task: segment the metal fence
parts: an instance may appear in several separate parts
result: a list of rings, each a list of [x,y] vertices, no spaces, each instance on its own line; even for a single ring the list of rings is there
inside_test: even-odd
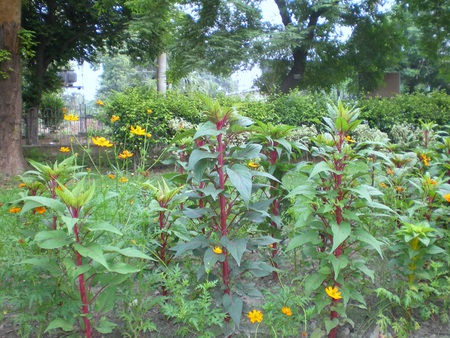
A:
[[[38,113],[38,123],[37,128],[39,144],[50,144],[54,143],[69,144],[71,137],[76,137],[80,143],[85,143],[88,135],[102,131],[106,128],[98,119],[98,115],[88,111],[86,105],[80,104],[75,107],[67,108],[53,108],[49,107],[40,109]],[[28,110],[24,118],[23,136],[29,139],[31,125],[29,117],[36,113],[34,108]],[[78,121],[68,121],[64,119],[64,115],[71,115],[78,117]]]

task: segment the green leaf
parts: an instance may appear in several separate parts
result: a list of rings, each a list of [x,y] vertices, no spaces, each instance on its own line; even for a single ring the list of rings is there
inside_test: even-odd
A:
[[[218,157],[218,153],[212,153],[208,151],[203,150],[195,149],[191,154],[189,158],[188,170],[194,170],[195,167],[199,161],[206,160],[215,159]]]
[[[240,266],[240,263],[243,255],[246,250],[246,248],[247,240],[238,238],[233,240],[229,240],[227,236],[223,236],[220,240],[221,244],[225,247],[235,260],[238,266]]]
[[[374,281],[374,271],[370,269],[366,266],[364,262],[359,261],[353,263],[354,267],[362,272],[367,276],[371,278],[372,282]]]
[[[50,322],[50,323],[47,327],[44,332],[47,332],[51,330],[60,328],[61,329],[66,332],[73,331],[74,329],[74,321],[69,321],[62,318],[58,318]]]
[[[85,227],[91,231],[104,231],[112,233],[119,235],[123,235],[122,232],[108,222],[106,221],[97,221],[93,222],[89,222],[85,224]]]
[[[64,204],[58,200],[51,198],[40,196],[28,196],[18,200],[21,201],[30,201],[33,203],[25,203],[25,204],[22,208],[21,212],[23,213],[39,206],[45,206],[45,207],[56,211],[63,212],[66,208],[65,204]]]
[[[68,234],[69,236],[73,234],[73,229],[75,225],[79,220],[79,218],[75,218],[67,216],[61,215],[61,219],[64,223],[66,225]]]
[[[362,229],[357,229],[354,231],[354,235],[357,240],[364,242],[372,246],[379,253],[380,257],[383,257],[381,246],[382,243],[376,239],[376,238],[366,231]]]
[[[237,160],[251,160],[257,158],[261,156],[260,152],[262,148],[263,147],[259,144],[247,144],[245,148],[241,150],[235,151],[232,155],[233,158]]]
[[[217,129],[215,124],[209,121],[208,122],[202,123],[198,126],[195,134],[193,138],[194,140],[201,137],[205,136],[209,137],[212,136],[216,136],[222,133],[222,131],[218,130]]]
[[[100,333],[105,334],[112,333],[115,328],[118,325],[114,323],[106,320],[102,320],[98,325],[94,326],[95,330],[99,332]]]
[[[317,272],[307,276],[305,279],[305,295],[308,296],[314,291],[316,290],[322,285],[326,278],[328,278],[328,274],[322,274]]]
[[[231,168],[227,167],[226,170],[231,182],[240,194],[247,207],[251,196],[252,186],[252,176],[248,168],[242,165],[237,164]]]
[[[17,264],[30,264],[37,267],[47,270],[50,274],[51,276],[56,277],[61,276],[62,272],[62,271],[58,264],[48,258],[32,258],[21,261]]]
[[[343,220],[339,226],[336,222],[331,222],[331,228],[333,236],[333,245],[331,250],[331,254],[332,253],[336,250],[338,246],[344,242],[349,236],[351,232],[351,224]]]
[[[333,320],[329,320],[331,319],[326,317],[324,319],[325,327],[328,335],[332,329],[338,326],[339,322],[339,319],[337,318],[333,318]]]
[[[186,243],[182,243],[178,244],[174,247],[170,250],[172,250],[176,251],[174,258],[178,257],[187,251],[189,251],[200,248],[204,248],[208,246],[209,246],[209,241],[203,236],[199,236],[194,238],[190,241]]]
[[[332,171],[332,170],[330,166],[327,162],[323,161],[321,161],[314,166],[309,176],[309,179],[313,178],[313,177],[322,172],[327,172]]]
[[[126,263],[120,262],[117,263],[110,267],[110,271],[125,275],[126,274],[132,274],[141,271],[141,269],[134,267]]]
[[[236,295],[235,294],[231,295],[227,294],[224,294],[222,300],[222,301],[224,308],[228,313],[238,328],[240,323],[240,322],[242,314],[243,305],[243,301]]]
[[[67,233],[62,230],[48,230],[37,233],[34,239],[39,247],[43,249],[56,249],[72,243],[72,241],[67,237]]]
[[[103,246],[103,251],[106,252],[115,252],[119,253],[124,256],[128,257],[139,258],[150,260],[154,260],[153,258],[134,248],[125,248],[123,249],[111,246]]]
[[[369,185],[361,185],[357,187],[349,189],[349,191],[355,192],[358,196],[365,199],[370,202],[372,202],[372,200],[371,196],[380,196],[384,194],[377,189]]]
[[[224,255],[220,255],[213,252],[211,248],[209,248],[205,251],[204,258],[204,265],[205,271],[210,271],[214,266],[221,256],[222,258],[223,256]]]
[[[289,251],[294,249],[305,244],[306,243],[311,243],[312,245],[316,245],[320,243],[322,239],[320,239],[317,231],[313,230],[309,230],[299,235],[294,237],[289,243],[285,251]]]
[[[95,243],[91,243],[89,246],[85,247],[81,245],[77,242],[74,246],[75,251],[77,251],[80,255],[84,257],[88,257],[97,262],[109,270],[110,269],[108,264],[106,260],[102,249],[101,246]]]
[[[345,255],[341,255],[338,257],[336,257],[332,254],[331,253],[328,257],[328,258],[331,263],[333,267],[334,273],[334,279],[336,280],[338,277],[341,269],[345,268],[348,265],[349,261],[348,257]]]
[[[307,183],[299,185],[292,189],[288,195],[285,197],[289,198],[294,197],[298,195],[301,195],[311,199],[315,198],[316,194],[316,192],[311,183],[307,182]]]
[[[114,286],[109,286],[100,293],[95,302],[94,307],[94,311],[97,312],[102,313],[106,313],[112,310],[114,307],[116,296],[116,287]]]

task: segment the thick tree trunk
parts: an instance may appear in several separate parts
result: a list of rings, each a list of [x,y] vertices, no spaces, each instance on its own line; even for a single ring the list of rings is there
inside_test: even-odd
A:
[[[280,86],[280,91],[284,93],[289,93],[289,91],[299,86],[305,73],[306,68],[307,52],[300,48],[293,52],[294,61],[292,66],[289,72],[282,82]]]
[[[18,34],[20,27],[21,0],[2,0],[0,3],[0,50],[7,51],[9,60],[0,61],[0,73],[5,76],[0,76],[0,173],[9,176],[20,174],[25,170],[26,163],[22,153],[21,141],[22,137],[21,125],[22,113],[21,81],[19,43],[19,38]]]
[[[164,52],[159,55],[158,54],[157,63],[157,92],[163,94],[165,94],[167,86],[166,76],[167,64],[167,54]]]

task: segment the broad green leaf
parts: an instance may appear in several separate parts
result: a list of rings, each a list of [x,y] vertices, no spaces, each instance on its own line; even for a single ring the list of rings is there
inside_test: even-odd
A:
[[[30,201],[33,203],[25,203],[25,204],[22,208],[21,212],[23,213],[39,206],[45,206],[46,208],[61,212],[63,212],[66,208],[65,204],[64,204],[58,200],[51,198],[40,196],[27,196],[17,201]]]
[[[249,201],[251,196],[252,186],[252,176],[248,168],[244,166],[237,164],[231,168],[227,167],[226,170],[227,173],[231,182],[240,194],[245,204],[248,206]]]
[[[222,133],[222,131],[218,130],[217,129],[215,124],[209,121],[208,122],[202,123],[198,126],[194,136],[193,137],[194,140],[204,136],[208,137],[212,136],[216,136]]]
[[[182,243],[178,244],[170,250],[176,251],[174,258],[178,257],[184,253],[195,249],[202,248],[209,246],[209,241],[203,236],[199,236],[194,238],[190,241],[186,243]]]
[[[318,174],[322,172],[327,172],[332,171],[332,169],[328,163],[324,161],[321,161],[314,166],[309,176],[309,179],[311,179]]]
[[[97,221],[93,222],[89,222],[85,224],[85,227],[91,231],[104,231],[112,233],[119,235],[123,235],[122,232],[108,222],[106,221]]]
[[[357,229],[354,231],[354,235],[357,240],[361,241],[370,245],[379,253],[380,257],[383,257],[381,246],[382,243],[376,239],[376,238],[366,231],[362,229]]]
[[[201,192],[206,196],[210,196],[214,199],[212,200],[216,200],[218,195],[224,190],[220,189],[216,189],[213,184],[210,184],[205,187],[206,188],[197,189],[197,191]]]
[[[105,289],[101,291],[101,292],[97,298],[94,305],[94,311],[101,313],[106,313],[112,310],[114,306],[116,297],[116,287],[114,286],[110,286]]]
[[[334,273],[334,279],[336,280],[339,276],[340,270],[344,268],[348,265],[349,261],[348,257],[345,255],[341,255],[338,257],[336,257],[332,254],[331,253],[328,257],[328,258],[331,263],[333,267]]]
[[[47,332],[51,330],[60,328],[61,329],[66,332],[73,331],[74,329],[74,319],[73,321],[69,321],[62,318],[58,318],[50,322],[50,323],[47,327],[44,332]]]
[[[225,310],[229,313],[230,316],[233,320],[237,327],[239,327],[240,322],[242,313],[243,306],[243,302],[238,296],[234,294],[230,295],[229,294],[225,294],[224,293],[222,302]]]
[[[100,333],[105,334],[112,333],[115,328],[118,325],[114,323],[106,320],[101,320],[99,324],[94,326],[95,330],[99,332]]]
[[[47,270],[49,272],[51,276],[56,277],[61,276],[62,272],[61,268],[53,261],[48,258],[29,258],[18,263],[21,264],[30,264],[37,267]]]
[[[331,228],[333,236],[333,245],[331,250],[331,254],[332,253],[336,250],[338,246],[344,242],[349,236],[351,232],[351,224],[343,220],[339,226],[336,222],[331,222]]]
[[[130,274],[139,272],[141,269],[134,267],[126,263],[122,262],[118,262],[110,267],[110,271],[115,272],[121,274]]]
[[[354,267],[362,272],[367,276],[371,278],[372,282],[374,281],[374,271],[368,268],[366,264],[363,262],[359,261],[353,263]]]
[[[333,318],[333,320],[327,317],[325,317],[324,319],[325,327],[328,335],[332,329],[338,326],[339,322],[339,319],[337,318]]]
[[[339,116],[339,117],[336,118],[336,129],[339,131],[343,132],[347,132],[348,130],[348,126],[345,118]]]
[[[88,257],[97,262],[109,270],[109,266],[106,260],[102,249],[101,246],[95,243],[92,243],[87,246],[83,246],[78,243],[77,242],[74,246],[75,251],[79,253],[80,255],[84,257]]]
[[[205,251],[204,258],[204,267],[206,271],[210,271],[223,255],[214,253],[212,249],[210,248],[209,248]]]
[[[199,161],[204,160],[216,159],[218,157],[218,153],[212,153],[208,151],[203,150],[195,149],[191,154],[189,158],[188,170],[194,170],[194,168]]]
[[[233,158],[237,160],[251,160],[257,158],[261,156],[260,152],[262,148],[263,147],[259,144],[247,144],[245,148],[234,152],[232,155]]]
[[[317,272],[307,276],[305,279],[305,294],[306,296],[310,296],[312,292],[316,290],[320,287],[321,287],[324,281],[328,278],[328,274],[322,274]]]
[[[125,248],[123,249],[111,246],[103,246],[103,251],[106,252],[115,252],[119,253],[124,256],[128,257],[139,258],[150,260],[154,260],[154,259],[138,250],[134,248],[128,247],[130,248]]]
[[[243,255],[246,250],[247,240],[239,238],[231,240],[228,239],[228,236],[223,236],[220,240],[221,244],[225,247],[235,260],[238,266],[240,266],[241,260]]]
[[[45,249],[56,249],[72,243],[72,241],[67,237],[67,233],[62,230],[48,230],[37,233],[34,239],[37,243],[40,248]]]
[[[350,191],[355,192],[358,196],[363,198],[370,202],[372,202],[372,200],[371,196],[380,196],[384,194],[377,189],[369,185],[361,185],[357,187],[349,189]]]
[[[273,181],[280,182],[276,177],[269,173],[262,171],[250,170],[251,175],[259,177],[265,177]]]
[[[66,225],[68,234],[69,236],[73,235],[73,229],[75,225],[79,220],[79,218],[74,218],[67,216],[61,215],[61,219],[64,223]]]
[[[298,195],[301,195],[311,199],[315,198],[316,194],[316,190],[313,188],[312,184],[308,182],[309,183],[302,184],[293,188],[290,192],[286,197],[289,198],[294,197]]]
[[[263,236],[259,237],[251,238],[248,242],[248,246],[267,246],[271,244],[280,242],[282,240],[274,238],[270,236]]]
[[[207,208],[199,208],[191,209],[187,207],[186,206],[183,210],[184,215],[189,218],[192,219],[194,219],[202,217],[205,215],[208,215],[211,211],[211,209]]]
[[[294,249],[305,244],[306,243],[311,243],[312,245],[316,245],[320,243],[322,239],[320,239],[317,231],[313,230],[309,230],[299,235],[294,237],[289,243],[285,251],[289,251]]]

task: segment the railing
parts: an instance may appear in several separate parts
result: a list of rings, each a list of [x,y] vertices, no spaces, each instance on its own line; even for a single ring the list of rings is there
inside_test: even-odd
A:
[[[60,109],[48,108],[39,109],[38,118],[37,133],[40,144],[52,144],[54,143],[69,144],[70,138],[75,137],[82,143],[86,142],[88,134],[104,131],[105,127],[97,118],[97,115],[88,112],[85,105],[80,105],[73,109],[69,109],[65,111]],[[24,117],[23,130],[23,136],[29,141],[32,133],[33,123],[29,117],[35,115],[35,108],[30,108]],[[72,114],[78,117],[78,121],[70,121],[64,120],[64,114]]]

